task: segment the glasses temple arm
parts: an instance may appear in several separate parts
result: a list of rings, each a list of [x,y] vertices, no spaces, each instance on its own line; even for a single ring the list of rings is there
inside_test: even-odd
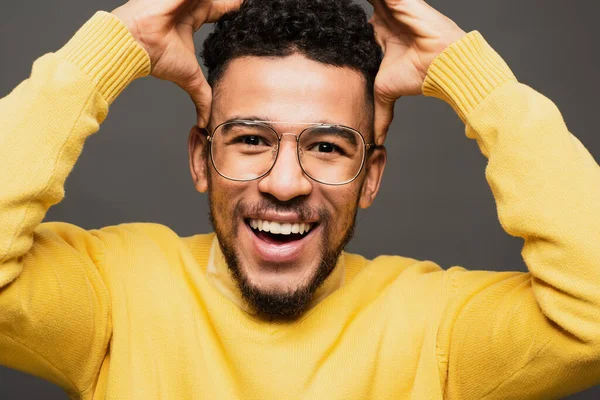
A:
[[[378,145],[375,143],[368,143],[370,144],[365,144],[365,148],[367,151],[372,150],[381,149],[385,147],[384,145]]]

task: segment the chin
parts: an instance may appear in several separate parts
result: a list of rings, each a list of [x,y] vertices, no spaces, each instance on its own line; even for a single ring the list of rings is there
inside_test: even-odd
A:
[[[316,260],[320,262],[303,265],[299,264],[293,265],[288,265],[281,268],[274,267],[264,268],[257,268],[249,267],[250,264],[241,260],[241,271],[247,284],[259,291],[267,293],[288,294],[307,287],[314,278],[321,260]]]
[[[215,203],[211,201],[211,219],[229,269],[244,299],[257,315],[269,320],[297,318],[307,310],[315,292],[332,272],[343,249],[352,232],[353,222],[340,233],[344,239],[337,245],[331,245],[330,239],[334,230],[330,213],[324,208],[311,208],[304,204],[297,204],[284,207],[280,204],[272,204],[265,202],[250,205],[240,200],[226,217],[223,208],[218,222],[212,217]]]
[[[291,262],[284,265],[267,263],[269,266],[249,260],[236,250],[228,251],[223,251],[230,271],[235,280],[243,298],[260,319],[271,321],[290,321],[298,318],[307,310],[315,292],[329,275],[335,266],[335,260],[325,261],[321,254],[312,258],[311,262],[305,263]]]

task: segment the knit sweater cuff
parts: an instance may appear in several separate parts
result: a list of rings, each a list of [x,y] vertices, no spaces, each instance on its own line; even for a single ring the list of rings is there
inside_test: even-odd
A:
[[[150,71],[150,60],[148,54],[135,40],[125,25],[114,15],[106,12],[100,11],[84,24],[68,43],[55,54],[77,65],[86,75],[90,77],[108,104],[112,103],[122,90],[136,78],[148,75]]]
[[[509,81],[517,81],[509,67],[485,40],[478,31],[472,31],[438,55],[429,68],[423,87],[423,95],[437,97],[449,103],[462,120],[466,121],[467,117],[484,98],[501,85]]]

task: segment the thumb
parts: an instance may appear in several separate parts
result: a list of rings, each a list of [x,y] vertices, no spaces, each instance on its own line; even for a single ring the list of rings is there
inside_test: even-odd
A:
[[[376,93],[375,94],[374,114],[375,143],[378,145],[383,145],[385,141],[389,127],[393,119],[394,113],[394,108],[395,100],[391,100],[389,97]]]
[[[178,86],[185,90],[190,96],[195,106],[197,114],[197,123],[200,128],[204,128],[207,125],[210,115],[212,99],[212,90],[205,78],[201,70],[199,64],[197,70],[189,79],[184,82],[176,82]]]

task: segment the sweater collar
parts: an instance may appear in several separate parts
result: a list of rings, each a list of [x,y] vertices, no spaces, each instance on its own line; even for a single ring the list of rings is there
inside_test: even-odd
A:
[[[219,292],[247,313],[254,314],[254,312],[242,297],[241,293],[235,281],[231,275],[218,241],[216,234],[212,242],[210,253],[206,270],[207,279]],[[344,253],[341,254],[334,269],[325,281],[316,291],[309,305],[308,309],[312,308],[318,304],[328,296],[343,285],[345,278],[345,258]]]

